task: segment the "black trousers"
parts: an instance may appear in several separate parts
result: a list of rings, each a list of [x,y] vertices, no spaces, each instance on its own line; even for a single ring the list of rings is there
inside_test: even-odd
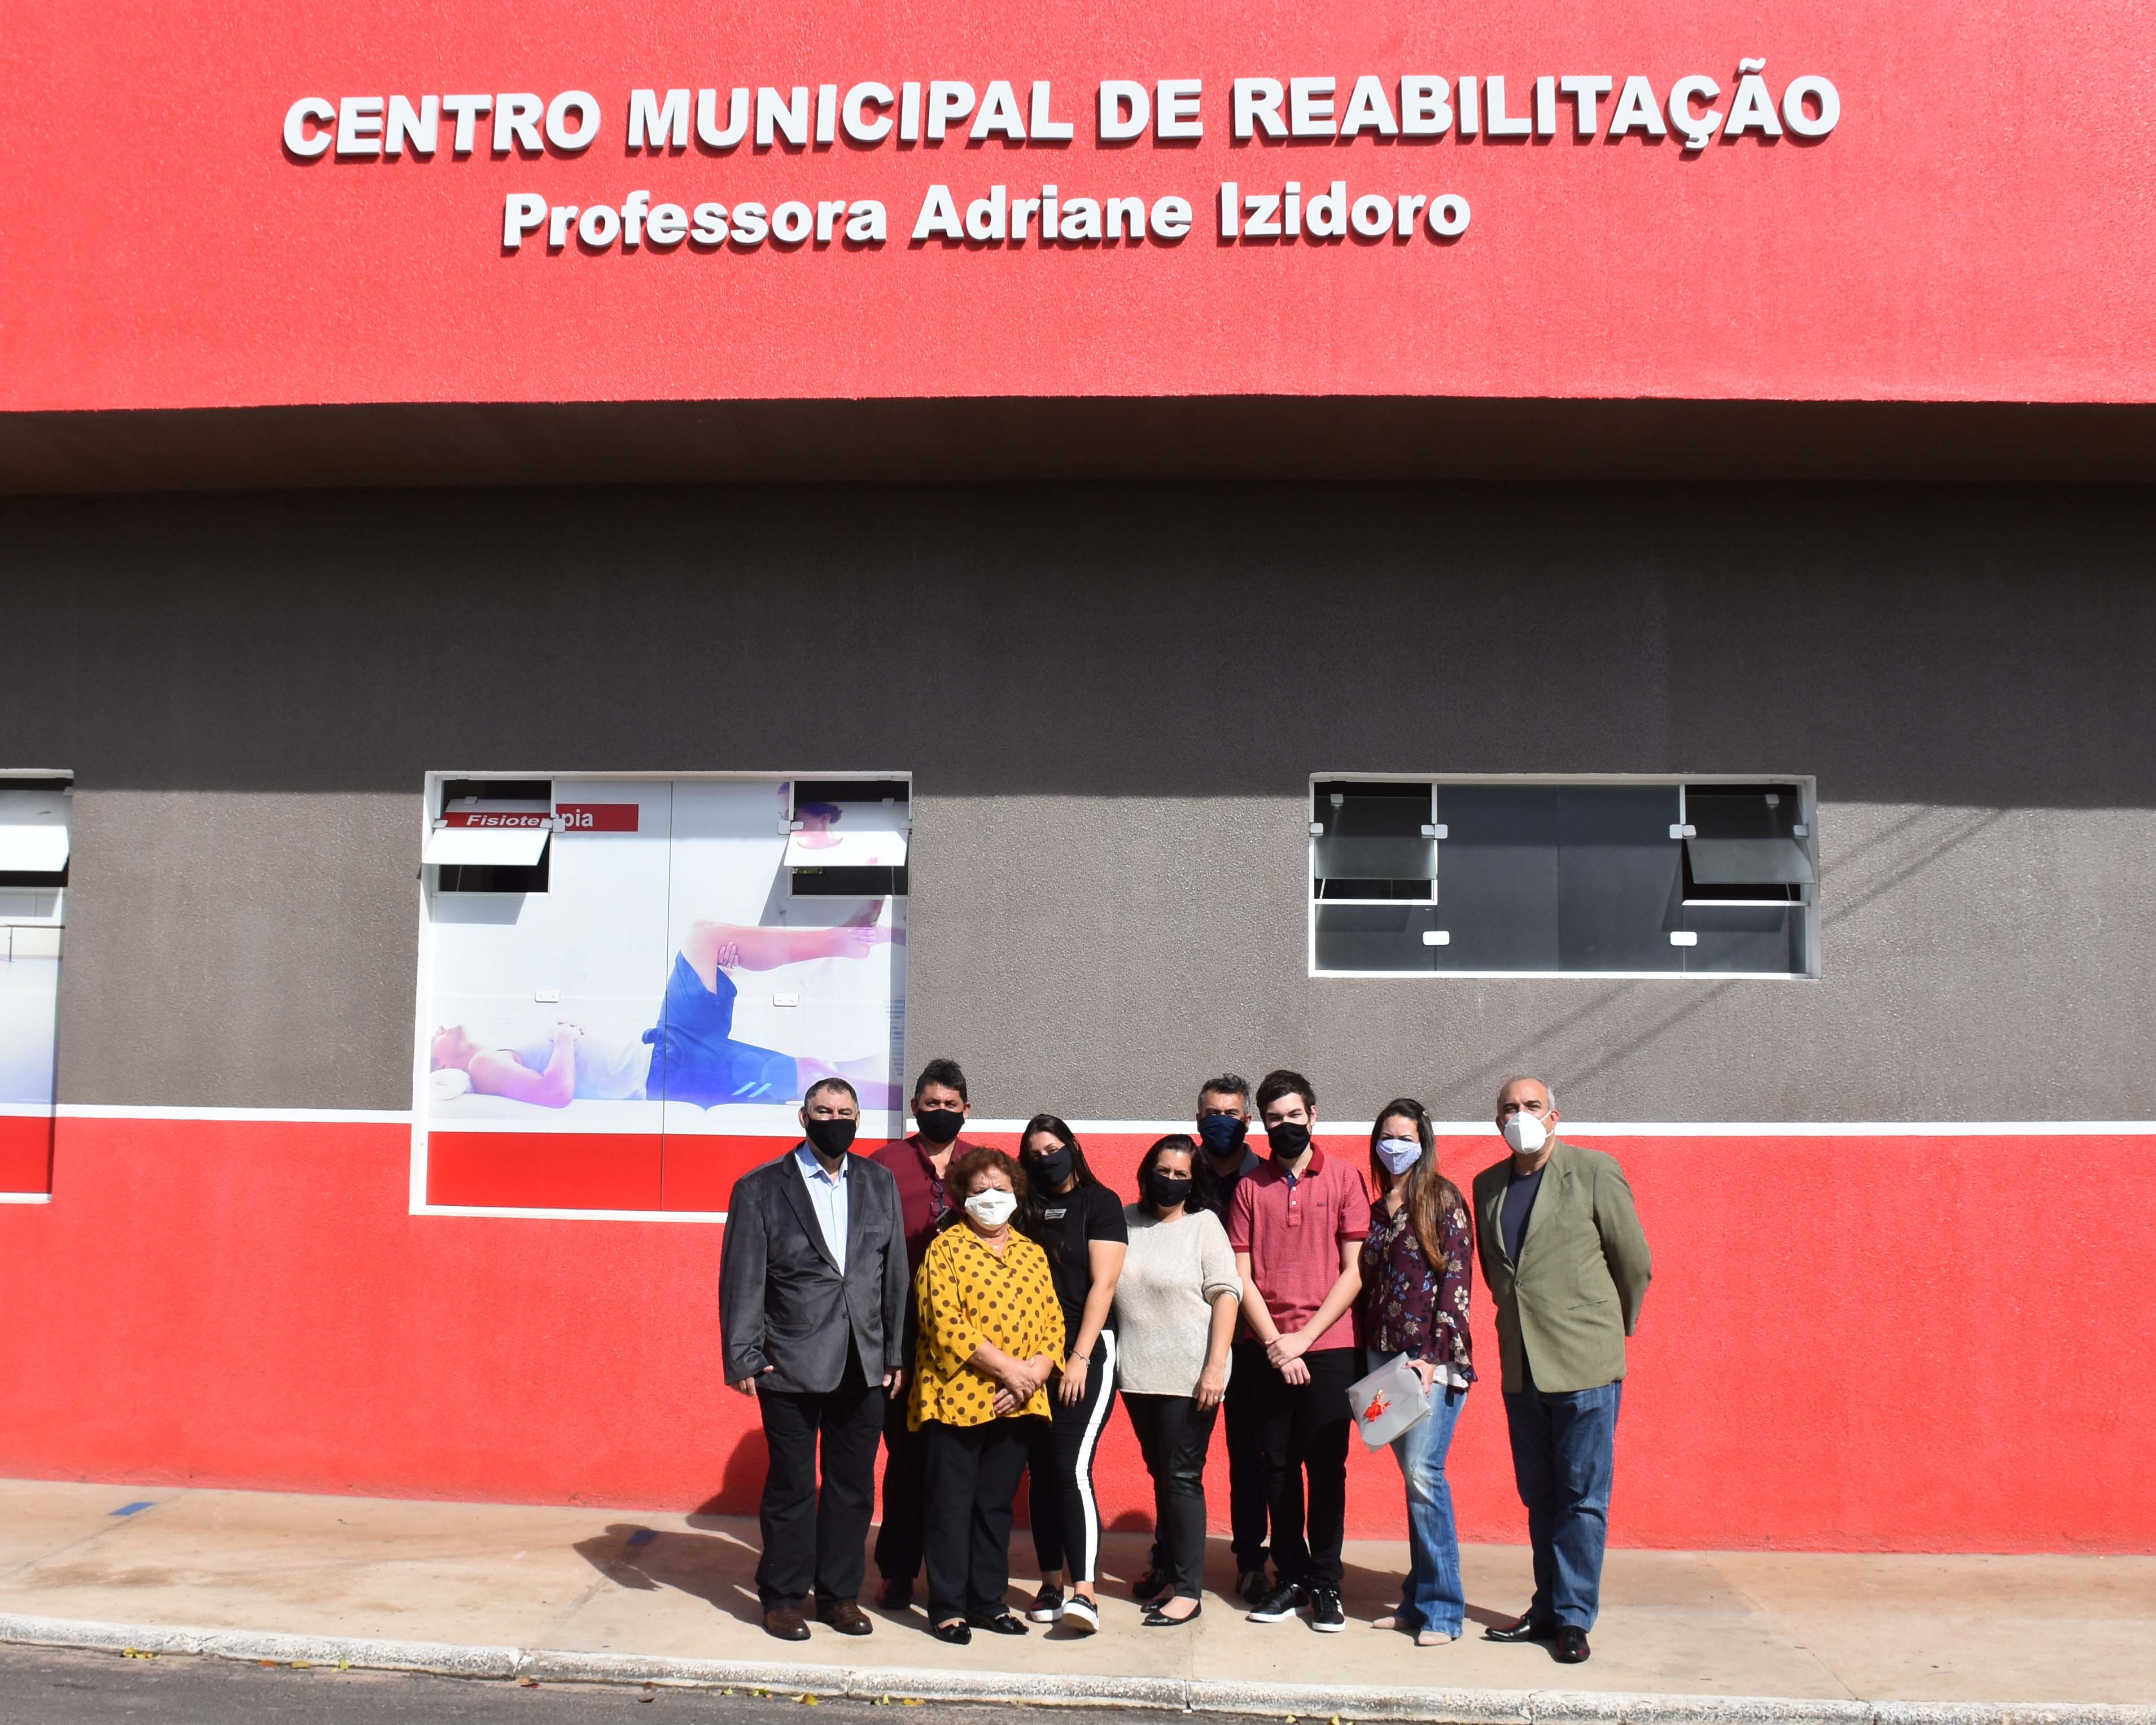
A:
[[[1201,1599],[1207,1529],[1203,1473],[1218,1409],[1201,1409],[1193,1397],[1125,1394],[1123,1399],[1153,1485],[1156,1547],[1164,1556],[1163,1573],[1171,1578],[1178,1598]]]
[[[1346,1461],[1351,1421],[1347,1391],[1360,1374],[1360,1350],[1344,1348],[1312,1351],[1301,1357],[1311,1372],[1308,1384],[1291,1386],[1268,1363],[1250,1374],[1258,1379],[1260,1431],[1267,1468],[1274,1562],[1281,1579],[1311,1588],[1337,1589],[1341,1586],[1346,1497]]]
[[[759,1598],[766,1609],[802,1604],[812,1586],[820,1604],[856,1599],[865,1571],[864,1547],[874,1507],[875,1452],[887,1399],[880,1384],[869,1382],[852,1349],[839,1387],[823,1394],[759,1391],[757,1399],[770,1459],[759,1511],[762,1550],[756,1576]],[[819,1480],[819,1440],[821,1444],[821,1483]]]
[[[1244,1339],[1233,1344],[1233,1368],[1222,1410],[1229,1478],[1231,1546],[1239,1576],[1263,1568],[1267,1557],[1267,1532],[1270,1489],[1263,1445],[1260,1385],[1262,1375],[1270,1370],[1262,1343]]]
[[[911,1583],[921,1570],[923,1556],[923,1516],[926,1445],[924,1434],[908,1429],[908,1398],[903,1395],[888,1404],[884,1416],[883,1434],[886,1455],[884,1471],[882,1519],[875,1548],[875,1562],[884,1580]]]
[[[1002,1609],[1009,1579],[1009,1551],[1016,1495],[1038,1417],[996,1418],[979,1425],[962,1427],[931,1420],[920,1429],[925,1442],[925,1556],[931,1624]]]
[[[1094,1455],[1115,1398],[1116,1337],[1105,1329],[1098,1338],[1089,1363],[1085,1396],[1068,1407],[1060,1399],[1060,1375],[1048,1385],[1052,1419],[1035,1421],[1029,1458],[1030,1519],[1037,1560],[1041,1571],[1066,1570],[1070,1583],[1095,1581],[1101,1529],[1092,1476]]]

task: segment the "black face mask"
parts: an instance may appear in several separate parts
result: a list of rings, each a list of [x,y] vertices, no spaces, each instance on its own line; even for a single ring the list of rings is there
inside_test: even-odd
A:
[[[1299,1123],[1284,1123],[1267,1127],[1269,1146],[1273,1160],[1283,1165],[1291,1164],[1301,1158],[1311,1143],[1311,1132],[1308,1125]]]
[[[1074,1158],[1072,1149],[1066,1145],[1048,1153],[1028,1153],[1023,1159],[1027,1172],[1037,1185],[1049,1191],[1058,1190],[1073,1172]]]
[[[1194,1182],[1190,1176],[1169,1174],[1156,1169],[1147,1174],[1146,1181],[1146,1194],[1148,1200],[1157,1210],[1165,1212],[1188,1201]]]
[[[1224,1156],[1242,1149],[1247,1135],[1248,1122],[1239,1117],[1209,1112],[1199,1121],[1200,1137],[1207,1149],[1215,1156]]]
[[[937,1107],[915,1110],[915,1117],[921,1135],[936,1145],[948,1145],[957,1138],[965,1116],[958,1110]]]
[[[804,1132],[808,1142],[825,1158],[835,1158],[845,1153],[855,1142],[859,1123],[855,1118],[812,1118],[804,1122]]]

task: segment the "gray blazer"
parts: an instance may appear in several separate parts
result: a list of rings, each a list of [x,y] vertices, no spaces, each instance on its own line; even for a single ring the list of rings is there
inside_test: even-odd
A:
[[[1505,1255],[1501,1217],[1512,1163],[1510,1158],[1481,1171],[1472,1183],[1481,1265],[1496,1308],[1504,1391],[1523,1390],[1529,1364],[1538,1390],[1558,1394],[1598,1388],[1625,1376],[1625,1338],[1635,1332],[1652,1271],[1650,1255],[1627,1181],[1618,1162],[1607,1153],[1555,1140],[1516,1265]]]
[[[737,1181],[724,1226],[719,1291],[724,1374],[729,1384],[758,1376],[761,1387],[781,1392],[821,1394],[838,1388],[845,1370],[850,1338],[870,1381],[904,1364],[903,1320],[911,1281],[897,1182],[889,1170],[865,1156],[849,1157],[847,1268],[843,1276],[826,1245],[795,1159],[795,1148]]]

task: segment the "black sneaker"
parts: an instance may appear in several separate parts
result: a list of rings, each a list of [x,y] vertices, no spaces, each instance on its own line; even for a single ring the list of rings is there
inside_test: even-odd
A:
[[[1311,1614],[1311,1627],[1319,1632],[1337,1633],[1342,1631],[1347,1624],[1340,1594],[1333,1589],[1317,1589],[1310,1590]]]
[[[1305,1591],[1298,1583],[1281,1581],[1260,1599],[1248,1614],[1248,1620],[1260,1623],[1276,1623],[1292,1618],[1306,1601]]]

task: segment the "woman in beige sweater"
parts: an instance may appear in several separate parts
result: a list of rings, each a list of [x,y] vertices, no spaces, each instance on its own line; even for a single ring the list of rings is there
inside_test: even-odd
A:
[[[1214,1214],[1192,1201],[1201,1163],[1194,1140],[1179,1133],[1158,1139],[1147,1152],[1138,1168],[1140,1200],[1125,1209],[1129,1244],[1115,1298],[1118,1334],[1127,1338],[1117,1355],[1117,1382],[1154,1485],[1157,1547],[1165,1551],[1172,1590],[1149,1601],[1144,1627],[1169,1626],[1189,1621],[1199,1613],[1206,1525],[1202,1471],[1225,1384],[1241,1286],[1224,1230]]]

